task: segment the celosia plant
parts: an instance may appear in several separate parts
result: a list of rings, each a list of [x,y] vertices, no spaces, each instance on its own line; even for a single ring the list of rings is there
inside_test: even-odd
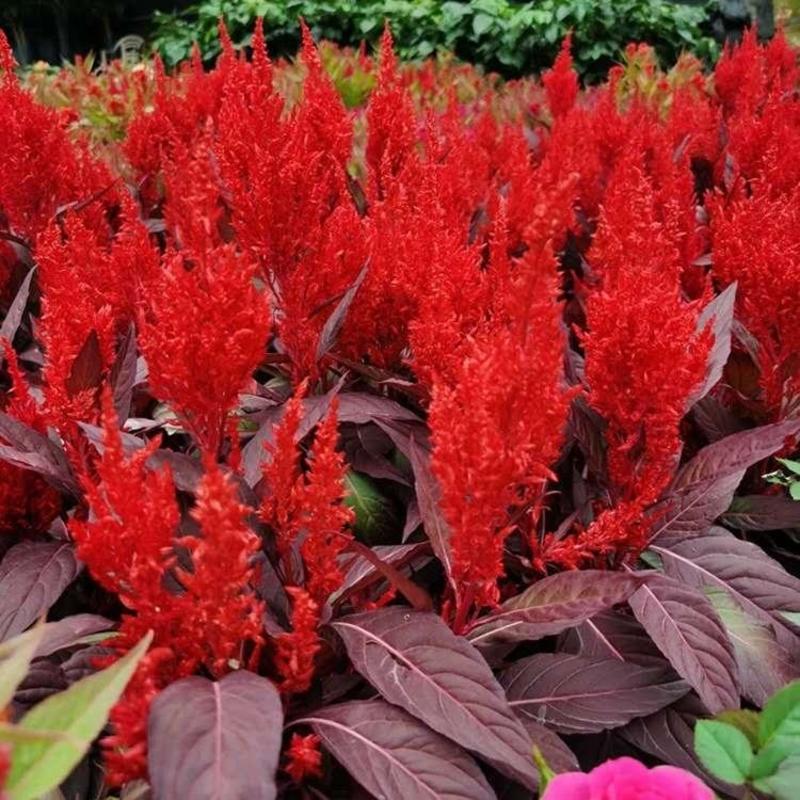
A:
[[[377,54],[317,47],[305,26],[297,62],[271,62],[259,24],[248,50],[238,50],[220,27],[221,58],[209,68],[196,56],[171,74],[155,59],[126,84],[81,68],[38,96],[68,110],[48,109],[17,81],[7,40],[0,38],[0,337],[0,642],[48,618],[32,667],[7,712],[12,717],[83,674],[118,661],[151,630],[153,638],[92,757],[63,794],[133,797],[148,781],[156,800],[299,797],[531,797],[553,770],[545,798],[683,796],[739,797],[736,780],[779,797],[798,745],[783,729],[756,731],[752,710],[798,675],[800,583],[793,570],[800,506],[763,478],[774,455],[793,465],[800,433],[800,260],[798,94],[795,54],[781,38],[763,46],[750,34],[708,75],[689,57],[662,71],[650,47],[634,43],[603,85],[583,91],[573,69],[570,38],[544,77],[504,83],[451,59],[402,65],[387,27]],[[700,717],[724,715],[743,729],[721,782],[691,752],[691,729]],[[26,769],[69,742],[14,726],[8,795]],[[117,126],[90,146],[76,121],[95,91]],[[745,765],[753,736],[770,763]],[[655,769],[629,759],[601,764],[608,754],[632,753]]]

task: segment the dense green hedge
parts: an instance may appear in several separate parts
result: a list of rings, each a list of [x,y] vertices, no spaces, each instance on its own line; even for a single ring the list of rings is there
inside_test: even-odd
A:
[[[576,65],[588,80],[602,76],[629,40],[647,41],[655,45],[664,61],[672,61],[681,50],[691,50],[706,58],[713,54],[715,44],[703,29],[709,13],[706,6],[676,4],[667,0],[537,0],[533,3],[510,0],[474,0],[467,2],[432,0],[205,0],[201,0],[180,14],[157,14],[154,45],[171,65],[186,57],[194,41],[198,42],[205,56],[210,57],[217,53],[216,24],[219,17],[224,18],[235,41],[246,41],[255,18],[263,15],[272,54],[285,56],[294,52],[298,41],[298,17],[304,16],[316,36],[351,45],[364,39],[373,43],[379,36],[385,19],[390,20],[399,54],[408,59],[426,58],[440,49],[453,51],[460,57],[510,77],[539,70],[551,63],[562,38],[569,29],[574,30]]]

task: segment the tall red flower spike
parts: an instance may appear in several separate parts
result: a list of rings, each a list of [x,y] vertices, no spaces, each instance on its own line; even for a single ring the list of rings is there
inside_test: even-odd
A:
[[[560,450],[570,396],[563,383],[564,334],[560,322],[560,308],[555,299],[552,256],[544,253],[537,258],[529,257],[517,266],[521,272],[498,299],[498,324],[477,337],[450,384],[435,384],[429,418],[433,441],[432,467],[441,487],[441,507],[450,529],[450,546],[453,556],[452,579],[455,586],[455,628],[461,630],[471,610],[496,605],[499,598],[498,580],[504,576],[503,544],[515,526],[511,511],[536,514],[550,470]]]
[[[578,78],[573,68],[573,63],[571,53],[572,35],[570,32],[563,40],[560,51],[551,69],[546,71],[542,76],[542,82],[545,88],[549,107],[552,114],[555,119],[565,116],[574,106],[578,91]]]
[[[218,454],[223,437],[227,416],[263,356],[269,323],[265,297],[254,286],[255,264],[230,245],[221,245],[189,257],[179,252],[167,252],[162,273],[146,286],[139,313],[140,344],[149,368],[149,381],[154,394],[172,406],[202,449],[211,454]]]
[[[800,220],[800,193],[797,189],[788,195],[770,198],[770,185],[760,181],[754,184],[750,195],[727,202],[721,197],[715,197],[710,204],[715,276],[725,285],[737,281],[737,309],[741,322],[758,343],[757,362],[764,407],[774,420],[784,418],[800,407],[800,327],[797,323],[800,313],[800,243],[796,234]]]
[[[650,178],[629,158],[619,165],[613,184],[610,188],[589,257],[603,284],[588,298],[586,316],[588,330],[583,336],[586,355],[585,373],[589,402],[607,421],[608,465],[616,498],[643,507],[655,502],[671,478],[681,453],[680,421],[687,410],[688,399],[705,374],[707,356],[714,337],[707,328],[701,336],[696,333],[699,308],[681,298],[680,229],[670,215],[662,212]],[[620,531],[619,551],[637,553],[642,546],[641,527],[631,526]]]

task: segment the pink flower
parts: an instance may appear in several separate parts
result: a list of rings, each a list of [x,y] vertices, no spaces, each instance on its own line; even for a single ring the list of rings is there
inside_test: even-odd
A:
[[[542,800],[713,800],[714,793],[697,778],[687,771],[672,766],[660,766],[650,770],[633,758],[625,757],[608,761],[588,773],[571,772],[558,775],[550,782]]]

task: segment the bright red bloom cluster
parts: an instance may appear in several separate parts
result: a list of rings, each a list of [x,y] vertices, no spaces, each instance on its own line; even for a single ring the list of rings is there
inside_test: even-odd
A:
[[[291,738],[287,753],[287,763],[284,770],[298,783],[307,777],[319,776],[321,772],[322,757],[319,749],[320,739],[316,734],[310,734],[305,736],[294,733]]]
[[[123,616],[119,635],[112,645],[123,653],[149,630],[154,632],[154,648],[139,668],[138,676],[113,714],[117,734],[108,740],[109,765],[114,781],[124,781],[143,774],[145,766],[146,710],[151,698],[172,679],[191,674],[201,665],[214,675],[220,676],[254,655],[245,648],[262,644],[261,603],[253,596],[254,560],[261,541],[245,523],[246,508],[237,501],[234,486],[212,459],[205,459],[206,471],[197,488],[197,500],[191,515],[198,532],[179,535],[181,517],[170,471],[150,471],[146,465],[158,444],[158,440],[126,457],[109,395],[105,396],[103,453],[96,465],[96,478],[83,478],[91,518],[71,521],[70,528],[81,557],[98,583],[118,596],[130,613]],[[187,555],[178,557],[178,546]]]
[[[450,383],[435,381],[430,413],[433,442],[432,466],[442,488],[441,508],[450,528],[450,545],[453,557],[452,574],[457,591],[455,614],[460,626],[470,609],[496,605],[499,597],[497,581],[503,574],[503,543],[518,524],[536,520],[551,466],[560,451],[570,396],[563,378],[564,336],[555,299],[554,260],[547,250],[534,259],[530,253],[518,263],[493,263],[500,286],[496,299],[495,320],[474,337]]]
[[[281,566],[292,602],[292,632],[277,637],[276,665],[283,678],[282,689],[295,692],[308,690],[314,671],[314,659],[320,647],[317,634],[321,609],[333,592],[341,586],[344,577],[338,560],[352,536],[346,528],[353,520],[353,512],[343,505],[345,466],[343,456],[336,450],[338,431],[335,403],[319,426],[308,459],[310,465],[306,474],[301,471],[297,441],[302,412],[301,394],[296,394],[288,404],[285,415],[275,431],[275,443],[270,447],[271,457],[262,470],[266,493],[261,505],[261,517],[273,533]],[[298,554],[302,563],[302,571],[298,562]]]
[[[263,355],[268,327],[267,308],[263,294],[254,286],[255,268],[252,262],[229,245],[221,245],[195,254],[168,253],[161,270],[146,285],[145,298],[140,306],[139,325],[141,346],[149,368],[149,381],[156,396],[169,402],[202,448],[211,455],[218,452],[223,438],[227,416]]]

